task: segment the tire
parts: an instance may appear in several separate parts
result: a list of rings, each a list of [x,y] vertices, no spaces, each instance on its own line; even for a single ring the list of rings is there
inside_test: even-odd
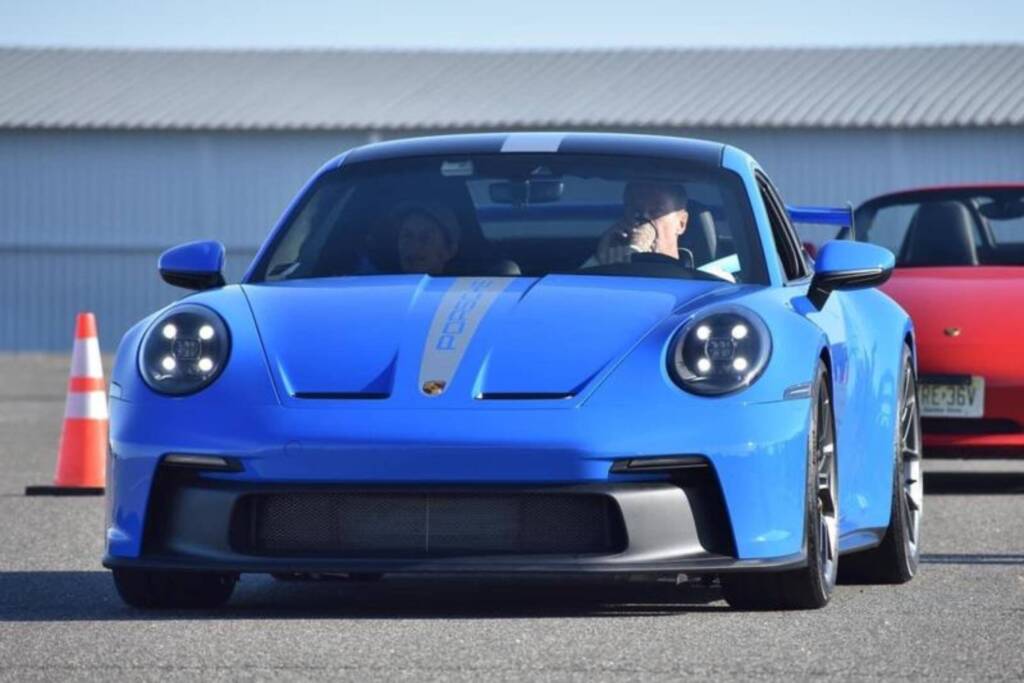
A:
[[[844,557],[839,580],[844,583],[867,584],[900,584],[909,581],[917,572],[920,554],[920,531],[923,506],[923,480],[921,468],[922,448],[920,414],[917,396],[917,381],[909,347],[904,347],[901,368],[901,382],[896,425],[890,522],[882,542],[874,548]]]
[[[770,610],[815,609],[823,607],[828,603],[836,582],[838,559],[838,479],[835,445],[835,424],[826,367],[820,361],[811,395],[811,419],[808,431],[808,449],[805,497],[805,545],[808,561],[806,567],[791,571],[724,574],[720,578],[724,598],[731,607],[739,609]]]
[[[113,573],[114,584],[121,599],[130,606],[144,609],[183,608],[193,609],[218,607],[224,604],[230,597],[237,581],[237,575],[210,573],[164,571],[114,568]]]

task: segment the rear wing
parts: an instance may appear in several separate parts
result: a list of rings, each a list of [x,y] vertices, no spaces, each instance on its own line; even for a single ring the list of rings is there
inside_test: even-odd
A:
[[[854,209],[852,204],[848,204],[844,207],[787,206],[786,208],[791,220],[796,223],[839,226],[840,230],[835,239],[855,239]]]

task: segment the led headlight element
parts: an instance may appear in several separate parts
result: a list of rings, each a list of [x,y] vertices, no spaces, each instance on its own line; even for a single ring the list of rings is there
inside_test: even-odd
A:
[[[703,395],[722,395],[742,389],[755,381],[766,365],[771,351],[771,339],[767,327],[757,315],[748,309],[736,306],[728,306],[702,312],[680,329],[672,345],[669,360],[669,372],[680,387],[690,392]]]
[[[139,370],[147,385],[158,392],[173,395],[189,394],[203,389],[215,380],[227,362],[230,349],[230,339],[226,325],[219,315],[204,306],[187,304],[176,307],[157,321],[144,335],[139,354]]]

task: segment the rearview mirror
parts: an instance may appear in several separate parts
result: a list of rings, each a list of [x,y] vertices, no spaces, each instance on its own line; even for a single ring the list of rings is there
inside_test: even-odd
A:
[[[1014,220],[1024,217],[1024,199],[1020,198],[1014,198],[1006,200],[996,200],[982,205],[978,207],[979,212],[986,218],[999,221],[1002,220]]]
[[[510,204],[515,205],[549,203],[559,201],[564,191],[564,183],[559,180],[536,180],[532,179],[523,181],[503,181],[492,183],[489,187],[489,193],[491,201],[496,204]]]
[[[846,241],[831,241],[824,244],[818,251],[815,261],[815,270],[808,293],[808,297],[813,305],[820,310],[825,304],[832,291],[839,290],[853,290],[879,286],[889,279],[895,264],[895,256],[888,250],[879,246],[862,242]]]
[[[203,290],[223,286],[225,282],[222,272],[225,258],[225,247],[218,241],[197,241],[180,245],[167,250],[159,257],[158,268],[163,280],[171,285],[195,290]]]

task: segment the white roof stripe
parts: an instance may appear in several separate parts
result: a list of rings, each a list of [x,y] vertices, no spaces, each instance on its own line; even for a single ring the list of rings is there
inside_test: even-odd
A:
[[[557,152],[564,137],[562,133],[513,133],[506,138],[500,152],[539,153]]]

